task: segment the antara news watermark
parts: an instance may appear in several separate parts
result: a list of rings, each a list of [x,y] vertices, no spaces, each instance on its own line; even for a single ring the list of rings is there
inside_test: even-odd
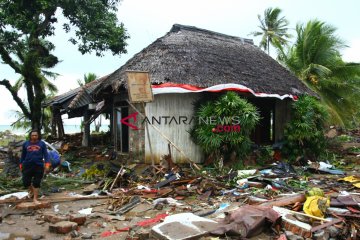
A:
[[[209,117],[199,117],[191,116],[193,117],[185,116],[153,116],[149,117],[147,116],[140,121],[140,124],[143,125],[146,123],[154,125],[191,125],[197,122],[200,125],[210,125],[215,126],[212,128],[212,132],[240,132],[241,128],[240,123],[240,116],[231,116],[217,117],[213,116]],[[138,113],[137,112],[130,115],[125,118],[121,119],[121,123],[126,125],[135,130],[140,130],[139,127],[129,122],[131,118],[135,124],[137,121],[137,117]]]

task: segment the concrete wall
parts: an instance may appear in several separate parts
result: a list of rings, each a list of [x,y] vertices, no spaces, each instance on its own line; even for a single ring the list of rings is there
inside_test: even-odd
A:
[[[197,99],[199,95],[194,93],[188,94],[167,94],[155,95],[154,102],[147,103],[145,108],[148,120],[154,123],[154,126],[158,127],[163,134],[169,138],[172,142],[186,153],[187,157],[191,159],[193,162],[198,163],[202,162],[203,158],[203,154],[199,146],[193,143],[188,132],[191,128],[195,120],[191,122],[190,120],[193,116],[193,102]],[[168,154],[168,141],[163,138],[159,133],[150,126],[149,127],[149,134],[152,147],[156,162],[158,162],[162,155]],[[185,162],[184,156],[177,151],[173,146],[171,149],[174,162]],[[149,147],[147,134],[145,130],[145,161],[149,163],[151,162],[150,150]],[[155,118],[158,122],[160,119],[160,124],[155,121]]]

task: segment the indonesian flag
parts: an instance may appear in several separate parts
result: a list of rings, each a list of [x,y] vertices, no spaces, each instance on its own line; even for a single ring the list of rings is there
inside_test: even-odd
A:
[[[243,85],[237,84],[220,84],[205,88],[198,87],[193,85],[183,84],[166,83],[158,85],[152,85],[152,90],[154,95],[158,94],[175,93],[187,93],[210,92],[233,91],[250,93],[257,97],[268,97],[277,98],[282,100],[286,98],[290,98],[296,101],[298,98],[297,96],[290,94],[279,95],[279,94],[262,93],[256,92],[249,88]]]

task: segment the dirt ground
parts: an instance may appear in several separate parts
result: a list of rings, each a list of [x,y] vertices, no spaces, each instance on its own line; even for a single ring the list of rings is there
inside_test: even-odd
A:
[[[48,239],[58,240],[69,239],[105,239],[100,235],[107,231],[113,231],[116,229],[120,229],[133,226],[133,229],[129,232],[120,233],[104,238],[108,240],[117,239],[150,239],[148,234],[150,230],[151,226],[147,227],[136,227],[135,225],[137,222],[152,218],[161,213],[168,213],[172,214],[186,212],[190,210],[199,208],[204,209],[205,203],[197,206],[198,203],[190,201],[183,206],[173,207],[175,206],[166,206],[160,210],[156,210],[151,203],[145,201],[138,205],[133,209],[124,215],[124,220],[109,220],[91,215],[96,215],[96,213],[106,213],[106,209],[110,200],[104,199],[98,200],[81,200],[65,202],[52,203],[50,208],[32,211],[26,214],[16,214],[15,210],[12,215],[7,216],[0,225],[0,239],[17,240]],[[85,224],[77,228],[78,237],[73,237],[73,233],[63,234],[58,234],[49,232],[49,227],[50,223],[41,220],[44,213],[52,213],[58,215],[65,215],[77,213],[80,209],[92,208],[92,213],[87,219]],[[274,238],[266,234],[262,234],[250,239],[269,240]],[[144,232],[144,238],[131,238],[132,233],[139,235],[139,232]],[[66,193],[51,194],[51,198],[64,197]],[[241,205],[240,203],[233,203],[228,209],[233,209]],[[215,219],[221,216],[222,212],[217,213],[211,217]],[[0,210],[3,211],[8,207],[12,209],[13,205],[8,205]],[[200,239],[212,239],[204,237]],[[41,200],[46,200],[46,197]]]

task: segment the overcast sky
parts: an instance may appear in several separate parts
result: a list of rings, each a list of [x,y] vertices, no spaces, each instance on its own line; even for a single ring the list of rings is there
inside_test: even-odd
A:
[[[297,23],[303,23],[316,18],[332,25],[338,29],[337,34],[346,42],[349,47],[343,51],[343,56],[346,61],[360,62],[360,33],[358,25],[360,21],[360,1],[356,0],[287,0],[279,0],[275,1],[265,0],[184,0],[123,0],[119,7],[118,18],[125,26],[130,36],[127,48],[128,53],[120,56],[113,56],[109,53],[101,58],[94,55],[81,55],[73,45],[67,41],[68,37],[59,27],[51,41],[56,45],[55,55],[63,61],[53,70],[61,75],[55,82],[59,89],[60,94],[77,87],[77,79],[83,78],[84,73],[91,72],[101,76],[111,73],[122,65],[135,54],[140,51],[158,38],[166,34],[175,23],[194,26],[230,35],[251,38],[248,34],[253,31],[258,30],[259,23],[257,18],[258,14],[263,14],[264,9],[271,7],[278,7],[283,10],[283,14],[290,22],[290,28],[294,29]],[[17,105],[4,87],[0,86],[1,103],[0,108],[0,125],[9,124],[15,120],[11,110],[18,110]],[[5,78],[13,81],[18,78],[8,66],[0,65],[0,80]],[[79,120],[65,122],[65,124],[78,124]],[[260,38],[256,38],[254,43],[258,44]]]

